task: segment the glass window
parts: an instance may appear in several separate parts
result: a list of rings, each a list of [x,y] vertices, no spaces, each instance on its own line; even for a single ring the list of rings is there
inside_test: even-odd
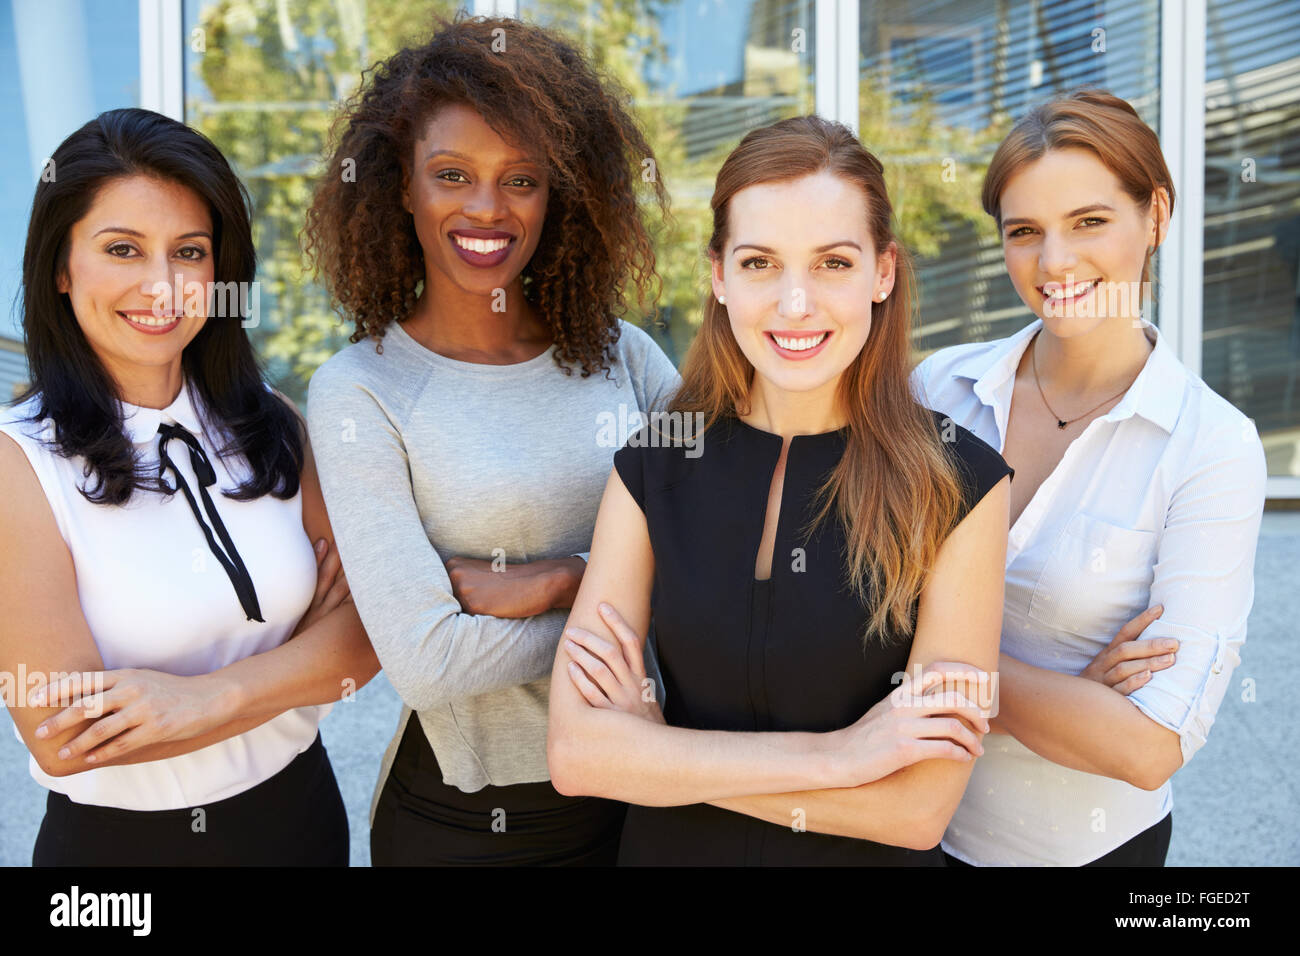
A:
[[[1300,5],[1262,0],[1210,0],[1207,9],[1203,331],[1202,378],[1216,391],[1254,419],[1265,448],[1270,476],[1300,476],[1300,261]]]
[[[104,110],[139,105],[139,16],[137,0],[43,0],[36,2],[0,0],[0,126],[7,135],[7,148],[0,151],[0,401],[8,401],[27,376],[22,350],[21,317],[17,309],[23,250],[34,191],[47,158],[68,135]]]
[[[1013,123],[1035,103],[1080,84],[1101,86],[1130,101],[1147,123],[1159,130],[1159,0],[998,0],[863,0],[860,5],[860,138],[884,163],[902,238],[917,259],[920,300],[917,344],[922,353],[960,342],[989,340],[1010,335],[1033,319],[1006,276],[998,233],[979,201],[983,176],[994,151]]]
[[[519,17],[562,30],[601,68],[626,88],[669,191],[675,223],[656,232],[657,270],[664,281],[659,316],[665,327],[648,329],[677,364],[699,326],[701,303],[709,288],[704,250],[711,231],[710,199],[716,174],[723,160],[748,130],[790,117],[814,112],[814,0],[621,0],[519,0]]]
[[[260,321],[248,331],[274,385],[299,402],[305,401],[306,385],[315,369],[346,343],[352,327],[341,323],[322,287],[312,282],[298,240],[337,104],[358,85],[362,70],[422,37],[435,14],[450,17],[466,5],[455,0],[288,0],[274,4],[252,4],[230,0],[186,0],[184,8],[185,48],[185,122],[209,137],[223,152],[251,194],[259,265]]]

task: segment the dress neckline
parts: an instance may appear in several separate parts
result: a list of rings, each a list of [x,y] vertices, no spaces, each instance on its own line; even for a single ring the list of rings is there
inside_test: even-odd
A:
[[[836,429],[819,433],[793,435],[791,441],[792,448],[796,442],[815,446],[828,446],[847,441],[850,426],[846,425]],[[742,432],[748,434],[768,443],[778,442],[784,444],[784,436],[758,428],[746,422],[738,416],[727,416],[725,420],[734,424]]]

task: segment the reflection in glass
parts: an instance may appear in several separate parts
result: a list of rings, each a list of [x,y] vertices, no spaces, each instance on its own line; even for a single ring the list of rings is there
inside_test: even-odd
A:
[[[658,167],[671,196],[674,221],[656,229],[657,270],[664,280],[659,317],[665,327],[648,329],[678,364],[699,324],[701,299],[710,290],[704,249],[712,227],[709,200],[720,164],[748,130],[814,110],[814,1],[806,0],[520,0],[519,17],[566,32],[598,66],[629,92],[633,109],[657,155]]]
[[[903,240],[917,256],[920,295],[918,347],[924,353],[952,344],[1009,336],[1032,319],[1007,278],[997,229],[978,201],[983,177],[994,150],[1014,121],[1036,103],[1064,90],[1083,85],[1101,86],[1130,101],[1149,125],[1159,129],[1159,0],[864,0],[860,5],[860,137],[884,164]]]
[[[1202,378],[1254,420],[1264,445],[1270,475],[1300,476],[1300,243],[1300,6],[1255,0],[1210,0],[1207,11],[1203,354]]]
[[[139,16],[137,0],[99,0],[93,3],[76,0],[0,0],[0,127],[6,134],[6,149],[0,151],[0,402],[8,402],[27,382],[27,370],[17,298],[20,286],[23,251],[35,185],[46,171],[45,162],[62,140],[102,111],[139,105]]]
[[[261,288],[260,323],[248,331],[273,383],[296,401],[304,400],[307,381],[317,367],[346,343],[352,327],[341,324],[322,288],[309,279],[298,239],[338,103],[358,86],[362,70],[424,36],[436,14],[450,17],[465,4],[450,0],[293,0],[272,4],[251,4],[237,0],[185,0],[185,121],[215,141],[248,189],[252,199]]]

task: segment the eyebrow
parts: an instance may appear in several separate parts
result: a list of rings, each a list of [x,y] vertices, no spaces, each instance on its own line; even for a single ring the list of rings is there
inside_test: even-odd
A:
[[[92,238],[96,237],[104,233],[117,233],[124,234],[139,238],[146,238],[144,234],[135,230],[124,227],[110,226],[100,230],[93,235]],[[207,231],[193,231],[174,237],[177,239],[181,239],[201,237],[211,240],[212,236]]]
[[[816,248],[813,252],[818,253],[825,252],[840,246],[850,246],[861,252],[861,248],[856,242],[849,240],[841,240]],[[733,247],[733,254],[743,248],[748,248],[768,254],[775,255],[775,250],[751,243],[744,243]]]
[[[1099,211],[1115,212],[1114,208],[1104,204],[1098,203],[1078,208],[1065,214],[1062,218],[1067,219],[1074,218],[1090,212]],[[1035,224],[1036,220],[1025,218],[1003,219],[1003,228],[1013,225],[1030,224]]]
[[[451,150],[435,149],[426,155],[425,159],[426,163],[435,158],[441,156],[452,157],[472,165],[476,162],[473,157]],[[509,166],[518,165],[528,165],[541,166],[537,160],[527,157],[520,157],[516,156],[509,159],[505,165]]]

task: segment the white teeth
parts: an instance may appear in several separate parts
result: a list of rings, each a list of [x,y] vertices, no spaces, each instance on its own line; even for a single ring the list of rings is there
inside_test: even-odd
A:
[[[496,239],[490,240],[469,238],[453,234],[452,239],[461,247],[480,254],[486,254],[498,251],[505,248],[509,243],[510,239]]]
[[[824,332],[815,337],[807,337],[791,339],[773,335],[774,339],[781,348],[792,351],[801,351],[813,348],[820,344],[826,337],[830,333]]]
[[[1081,293],[1088,291],[1098,280],[1074,286],[1069,289],[1059,288],[1045,293],[1048,298],[1059,299],[1072,298]]]
[[[176,321],[178,317],[163,317],[130,315],[126,317],[131,321],[137,324],[155,327],[161,327],[169,325]]]

